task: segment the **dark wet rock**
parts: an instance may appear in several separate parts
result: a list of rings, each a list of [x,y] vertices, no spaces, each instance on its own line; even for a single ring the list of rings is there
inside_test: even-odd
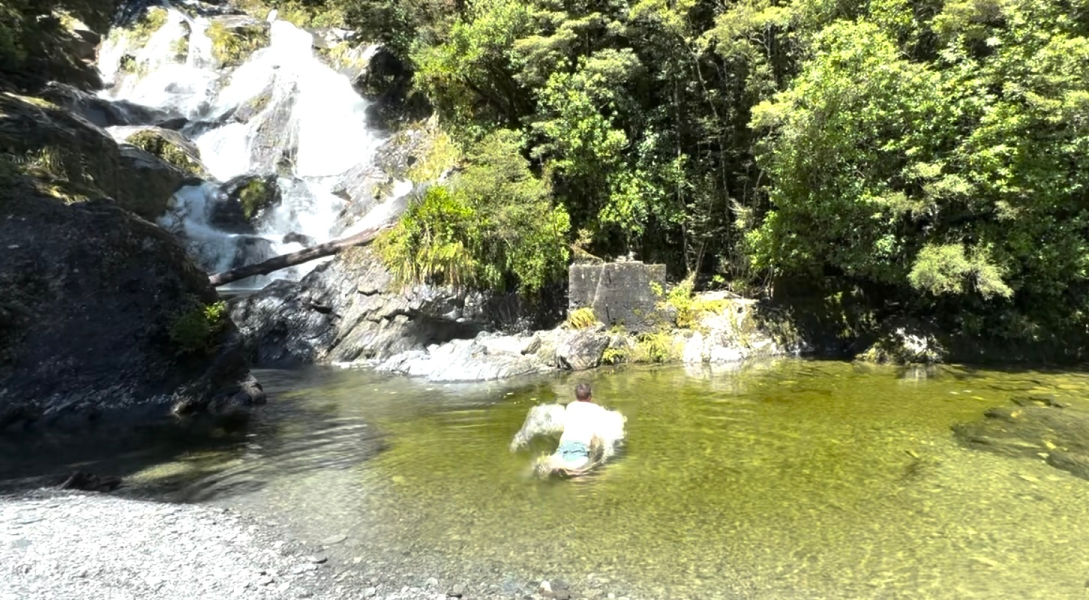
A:
[[[347,250],[332,260],[317,267],[300,282],[277,281],[255,294],[232,301],[231,314],[246,337],[251,356],[262,366],[284,366],[315,362],[340,362],[386,358],[401,352],[424,349],[429,345],[454,339],[471,337],[484,328],[486,321],[483,298],[479,294],[459,293],[449,289],[423,285],[401,288],[370,248]]]
[[[569,269],[569,310],[573,311],[582,308],[591,308],[597,320],[607,325],[619,325],[632,332],[642,332],[652,330],[663,320],[656,309],[660,299],[655,292],[655,285],[659,291],[665,288],[666,266],[632,261],[591,265],[587,264],[574,264]]]
[[[149,220],[154,220],[168,208],[171,196],[182,186],[193,181],[192,176],[173,165],[135,146],[123,145],[118,149],[121,166],[131,175],[124,183],[125,194],[118,203],[125,208]]]
[[[156,158],[124,152],[106,132],[80,116],[49,102],[2,93],[0,97],[0,150],[33,164],[36,178],[48,184],[50,194],[72,201],[109,197],[121,206],[145,218],[153,219],[164,211],[170,197],[184,179],[184,175]]]
[[[160,109],[144,106],[123,100],[111,101],[83,91],[69,85],[53,82],[39,93],[42,98],[74,112],[93,124],[102,128],[116,126],[141,125],[157,125],[175,130],[181,127],[168,127],[167,123],[176,122],[179,118],[184,122],[183,118]]]
[[[596,331],[574,331],[557,347],[555,355],[559,366],[567,370],[580,371],[597,367],[600,363],[605,350],[610,345],[610,336]]]
[[[1044,458],[1049,464],[1089,480],[1089,404],[1067,405],[1061,406],[1055,402],[1024,397],[1015,399],[1014,406],[1004,406],[988,409],[980,421],[958,424],[953,428],[956,439],[969,447],[1012,457]]]
[[[295,232],[291,232],[284,235],[281,241],[285,244],[292,243],[297,243],[306,247],[311,247],[316,243],[314,239],[306,235]]]
[[[114,476],[102,476],[84,472],[78,471],[68,476],[58,487],[65,490],[95,491],[104,492],[112,492],[121,486],[122,482],[121,478]]]
[[[221,185],[214,203],[209,207],[208,222],[221,230],[237,233],[254,233],[256,220],[263,211],[278,204],[283,198],[275,175],[243,175],[231,179]]]
[[[173,117],[157,123],[159,127],[176,131],[180,131],[188,126],[191,122],[185,117]]]
[[[373,52],[366,62],[366,67],[353,81],[353,85],[360,95],[372,101],[366,112],[368,121],[372,126],[389,129],[400,122],[425,116],[430,108],[422,94],[412,93],[412,71],[405,62],[389,49],[382,47]]]
[[[0,239],[5,240],[0,275],[0,415],[22,415],[6,419],[8,427],[22,423],[64,430],[81,430],[105,423],[140,421],[159,422],[169,416],[197,418],[210,413],[232,421],[244,418],[252,406],[264,402],[264,393],[250,375],[236,329],[228,319],[214,319],[205,327],[204,307],[217,303],[217,294],[170,233],[104,200],[67,205],[55,199],[39,196],[28,182],[5,188],[0,206]]]

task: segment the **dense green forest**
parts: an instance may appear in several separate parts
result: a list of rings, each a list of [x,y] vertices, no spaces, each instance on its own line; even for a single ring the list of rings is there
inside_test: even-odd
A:
[[[1030,340],[1086,332],[1089,200],[1089,3],[1085,0],[797,0],[592,2],[569,0],[486,0],[449,4],[429,1],[339,0],[348,22],[397,49],[415,69],[414,87],[431,101],[451,135],[477,164],[452,183],[456,193],[434,192],[406,219],[405,230],[426,229],[492,275],[479,280],[537,287],[543,277],[561,275],[568,240],[597,255],[634,255],[749,293],[777,277],[837,276],[896,301],[909,313],[948,315],[946,324],[966,333]],[[507,239],[505,254],[490,247],[486,227],[450,227],[451,222],[499,223],[539,201],[547,193],[558,215],[521,221],[537,229]],[[487,172],[489,157],[510,177],[539,179],[544,193],[494,195],[456,192]],[[519,150],[531,173],[519,173],[495,144]],[[424,261],[438,277],[452,273],[443,261]]]
[[[401,276],[533,293],[562,278],[574,251],[667,263],[673,277],[693,276],[700,285],[759,295],[779,280],[842,280],[910,316],[939,316],[946,330],[1013,340],[1082,336],[1089,331],[1087,271],[1089,264],[1089,0],[750,0],[717,2],[694,0],[293,0],[264,3],[342,23],[391,48],[413,72],[411,95],[428,100],[459,159],[457,174],[427,194],[380,246]],[[0,28],[0,51],[19,60],[34,56],[34,49]],[[24,29],[51,26],[49,20],[22,19]],[[5,2],[3,10],[26,16],[26,8]]]

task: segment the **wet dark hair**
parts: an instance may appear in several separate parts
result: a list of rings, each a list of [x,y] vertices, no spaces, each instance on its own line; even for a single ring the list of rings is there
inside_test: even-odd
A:
[[[582,401],[588,401],[591,397],[591,388],[589,384],[585,383],[581,383],[576,386],[575,391],[575,395],[577,400]]]

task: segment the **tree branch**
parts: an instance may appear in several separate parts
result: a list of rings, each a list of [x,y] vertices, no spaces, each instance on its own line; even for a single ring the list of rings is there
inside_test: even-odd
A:
[[[262,275],[338,253],[350,247],[366,245],[374,241],[380,232],[390,227],[387,225],[380,227],[366,230],[348,237],[328,242],[296,252],[277,256],[256,264],[250,265],[212,275],[208,278],[212,286],[216,287],[255,275]]]

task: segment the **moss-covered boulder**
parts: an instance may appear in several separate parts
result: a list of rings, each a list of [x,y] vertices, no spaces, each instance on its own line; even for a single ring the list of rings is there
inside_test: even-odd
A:
[[[234,178],[221,185],[217,200],[209,209],[209,223],[220,229],[237,233],[253,233],[255,229],[254,222],[265,210],[278,204],[281,200],[281,193],[275,175],[245,175]]]
[[[201,178],[206,178],[210,177],[207,169],[200,160],[200,150],[194,143],[177,131],[156,127],[139,127],[137,128],[119,128],[111,131],[125,143],[136,147],[161,159],[194,177]]]
[[[264,399],[240,352],[236,329],[217,304],[218,298],[206,275],[194,266],[177,240],[167,232],[103,199],[70,205],[41,195],[26,178],[7,179],[0,195],[0,239],[5,240],[0,269],[0,431],[14,427],[84,430],[137,421],[161,421],[209,413],[233,419]],[[194,329],[189,322],[198,311],[206,327]]]
[[[164,212],[171,196],[188,176],[179,169],[150,154],[124,153],[111,136],[82,117],[48,101],[12,94],[0,94],[0,154],[10,163],[31,175],[41,194],[58,198],[67,202],[78,202],[91,199],[110,198],[119,205],[145,218],[154,219]]]
[[[268,45],[269,41],[269,24],[246,16],[238,15],[215,17],[208,27],[206,32],[212,43],[212,55],[223,66],[237,66],[244,62],[256,51]]]

